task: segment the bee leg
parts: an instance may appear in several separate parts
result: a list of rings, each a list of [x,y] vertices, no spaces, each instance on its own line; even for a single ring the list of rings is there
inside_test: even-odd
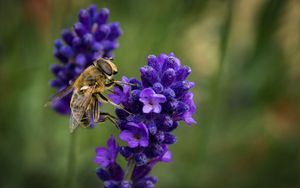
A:
[[[114,116],[106,112],[100,112],[100,116],[102,116],[102,118],[99,118],[96,123],[100,123],[106,121],[107,119],[111,121],[117,128],[119,128],[117,122],[117,118]]]
[[[110,82],[106,84],[105,85],[106,88],[112,88],[110,87],[115,86],[119,87],[119,89],[123,90],[123,87],[120,85],[115,84],[113,80],[110,80]]]
[[[113,80],[115,81],[112,82],[116,84],[114,85],[121,85],[119,86],[124,85],[133,86],[137,86],[139,85],[125,82]]]
[[[118,108],[123,110],[129,114],[133,114],[122,107],[122,106],[117,104],[110,100],[106,97],[100,93],[97,94],[97,98],[100,102],[101,101],[112,104],[114,106]]]

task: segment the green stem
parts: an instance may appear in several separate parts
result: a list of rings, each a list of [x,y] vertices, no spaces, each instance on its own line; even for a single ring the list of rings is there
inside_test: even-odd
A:
[[[125,180],[130,180],[134,169],[135,167],[135,163],[134,159],[129,159],[126,169],[125,174]]]
[[[67,171],[66,178],[66,188],[74,188],[75,179],[76,173],[76,132],[75,132],[71,134],[70,135],[69,151]]]

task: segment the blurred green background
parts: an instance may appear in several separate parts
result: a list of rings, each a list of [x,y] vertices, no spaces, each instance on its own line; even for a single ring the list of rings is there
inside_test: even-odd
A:
[[[0,109],[0,187],[6,188],[23,187],[65,187],[67,170],[70,136],[68,130],[68,119],[43,106],[48,99],[55,91],[49,87],[48,81],[54,78],[49,69],[50,64],[57,62],[52,55],[54,39],[59,38],[62,29],[71,27],[77,19],[77,14],[81,8],[86,8],[92,3],[109,8],[111,12],[110,21],[120,21],[124,33],[120,39],[120,48],[115,51],[115,62],[119,69],[118,80],[122,75],[139,77],[139,67],[145,65],[147,55],[174,52],[183,62],[194,70],[189,80],[196,82],[196,86],[193,90],[198,111],[194,116],[199,125],[188,127],[183,124],[174,132],[178,137],[178,142],[170,148],[173,153],[173,162],[169,164],[158,164],[151,173],[159,178],[158,187],[205,187],[209,188],[238,187],[246,188],[259,187],[300,188],[300,56],[300,1],[296,0],[169,0],[162,1],[106,0],[0,0],[0,84],[1,88]],[[80,129],[76,144],[75,187],[101,187],[102,183],[95,176],[94,149],[100,145],[105,145],[106,139],[112,134],[117,135],[112,124],[108,122],[94,129]]]

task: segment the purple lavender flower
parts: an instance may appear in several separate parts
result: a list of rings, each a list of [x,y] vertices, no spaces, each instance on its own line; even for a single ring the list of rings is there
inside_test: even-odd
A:
[[[103,168],[98,168],[96,172],[98,176],[104,183],[105,187],[110,187],[113,185],[117,185],[123,180],[124,176],[124,172],[120,165],[116,163],[116,159],[119,149],[115,139],[111,136],[107,142],[107,148],[103,147],[98,147],[96,150],[96,156],[94,160],[94,162],[102,167]]]
[[[98,11],[96,5],[92,5],[87,9],[80,10],[78,17],[78,22],[74,23],[73,29],[64,29],[61,34],[62,38],[55,41],[54,47],[55,45],[54,55],[61,63],[52,65],[51,70],[56,78],[51,81],[50,85],[57,90],[61,90],[68,86],[70,82],[77,78],[83,71],[85,68],[92,64],[93,60],[99,57],[112,57],[112,51],[118,47],[118,38],[122,33],[119,23],[116,22],[108,23],[109,11],[106,7]],[[58,101],[55,101],[52,105],[55,110],[62,114],[67,115],[71,112],[69,107],[71,94]]]
[[[117,156],[118,151],[118,147],[114,138],[112,136],[107,142],[107,147],[109,148],[101,147],[96,148],[96,156],[94,162],[100,165],[105,168],[109,166],[110,164],[114,164]]]
[[[162,103],[166,102],[166,98],[165,96],[160,94],[156,94],[154,90],[150,88],[144,88],[140,94],[140,98],[139,100],[144,104],[143,108],[143,112],[146,113],[154,112],[155,113],[160,113],[161,111],[161,107],[160,103]]]
[[[122,90],[118,87],[114,87],[114,93],[108,95],[110,99],[116,103],[117,104],[119,104],[127,101],[130,95],[130,86],[126,85],[124,85]],[[125,83],[129,83],[129,79],[127,77],[123,76],[122,78],[122,82]]]
[[[126,181],[125,185],[135,187],[153,187],[157,181],[156,177],[149,176],[152,169],[158,162],[171,162],[172,155],[167,146],[176,143],[176,138],[172,133],[178,126],[179,121],[183,121],[189,125],[197,123],[192,116],[196,111],[196,107],[193,98],[193,94],[189,91],[195,84],[186,80],[191,72],[190,68],[186,66],[182,66],[180,60],[172,53],[168,55],[162,53],[157,57],[153,55],[148,56],[148,64],[140,69],[141,75],[141,82],[134,78],[128,79],[123,77],[122,81],[136,84],[130,87],[126,86],[122,89],[118,88],[114,88],[114,94],[110,95],[111,100],[123,106],[131,114],[116,108],[116,113],[119,119],[118,124],[120,131],[120,138],[128,144],[119,147],[120,154],[128,161],[128,166],[134,164],[132,173],[130,178],[114,181],[109,184],[118,187],[122,187],[122,182]]]
[[[143,147],[147,147],[149,142],[148,140],[149,138],[148,130],[145,125],[146,124],[141,123],[137,124],[133,122],[129,122],[126,126],[127,129],[122,131],[120,135],[120,139],[126,142],[127,142],[129,147],[134,148],[139,146]]]

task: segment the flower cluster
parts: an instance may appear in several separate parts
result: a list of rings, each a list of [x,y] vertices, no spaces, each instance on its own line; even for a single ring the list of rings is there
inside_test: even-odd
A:
[[[99,57],[112,57],[112,51],[118,47],[118,38],[122,32],[119,23],[116,22],[108,23],[109,11],[108,9],[104,8],[97,12],[97,6],[93,5],[86,9],[81,10],[78,17],[78,22],[74,23],[73,29],[64,29],[61,34],[62,39],[55,40],[55,48],[54,55],[60,62],[60,64],[53,64],[51,69],[56,78],[51,81],[51,86],[59,91],[69,85],[70,81],[72,81],[82,73],[85,68],[92,64],[93,60]],[[52,105],[56,111],[62,114],[68,115],[70,112],[69,104],[70,104],[71,93],[61,100],[55,101]]]
[[[168,149],[168,145],[176,143],[176,138],[171,132],[178,127],[178,122],[182,120],[189,125],[196,123],[192,116],[196,112],[196,107],[193,100],[193,94],[189,91],[195,84],[186,80],[191,72],[190,68],[186,66],[182,66],[180,60],[172,54],[161,54],[157,57],[153,55],[148,56],[148,64],[140,69],[141,75],[141,81],[134,78],[129,79],[126,77],[121,78],[123,83],[130,83],[131,85],[124,85],[122,90],[118,87],[114,87],[114,93],[109,95],[110,99],[114,102],[123,106],[126,111],[122,109],[116,109],[116,114],[118,118],[118,126],[120,130],[119,138],[126,143],[124,146],[117,146],[113,138],[108,141],[108,149],[104,148],[98,148],[95,161],[102,167],[97,170],[97,174],[104,183],[105,187],[153,187],[157,180],[155,177],[149,176],[150,171],[157,162],[171,162],[171,153]],[[119,152],[128,162],[128,167],[125,173],[115,160]],[[132,172],[129,171],[132,167]]]

